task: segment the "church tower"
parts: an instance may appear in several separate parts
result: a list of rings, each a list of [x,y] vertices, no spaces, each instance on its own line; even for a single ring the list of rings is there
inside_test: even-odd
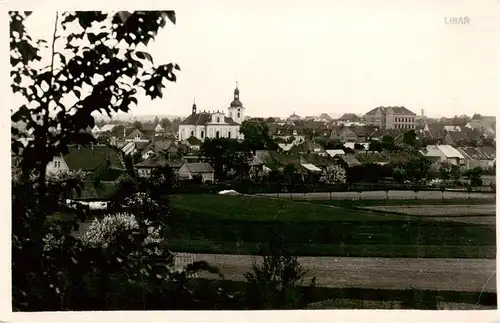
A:
[[[245,109],[242,104],[239,97],[240,93],[238,86],[238,82],[234,91],[234,95],[233,100],[230,104],[230,106],[228,109],[230,119],[231,118],[236,122],[240,124],[244,121],[244,109]]]

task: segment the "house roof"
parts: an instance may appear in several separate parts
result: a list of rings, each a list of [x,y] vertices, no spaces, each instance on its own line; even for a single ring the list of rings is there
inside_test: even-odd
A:
[[[402,106],[393,106],[389,107],[378,107],[373,109],[369,111],[366,115],[375,115],[377,111],[379,111],[387,113],[392,113],[396,115],[411,115],[416,116],[416,114],[408,109]]]
[[[161,138],[156,139],[156,137],[154,142],[150,141],[144,149],[145,150],[152,150],[156,152],[164,151],[171,152],[175,152],[177,151],[177,147],[174,140],[165,138]]]
[[[357,158],[352,154],[346,154],[342,155],[339,155],[340,159],[345,162],[348,166],[356,166],[361,165],[361,164]]]
[[[319,172],[323,171],[321,169],[314,165],[309,163],[310,164],[301,164],[301,166],[305,168],[309,171],[314,172]]]
[[[183,160],[168,160],[167,159],[166,164],[172,168],[178,168],[182,167],[185,163],[185,161]]]
[[[332,157],[334,157],[338,155],[345,155],[345,152],[341,149],[332,149],[330,150],[325,150],[328,155]]]
[[[148,158],[134,165],[134,167],[141,168],[156,168],[164,166],[166,163],[162,159],[158,158]]]
[[[282,143],[278,143],[278,147],[282,149],[284,151],[289,151],[293,146],[294,148],[294,144],[290,143],[291,144]]]
[[[442,154],[447,158],[458,158],[463,159],[464,157],[458,150],[453,147],[449,145],[437,145],[429,147],[428,146],[428,151],[425,156],[432,157],[437,157],[441,155]]]
[[[373,132],[373,128],[366,126],[352,126],[350,127],[346,127],[349,129],[358,136],[363,137],[368,136]]]
[[[212,113],[206,112],[202,112],[200,113],[192,114],[185,119],[179,124],[183,125],[206,125],[211,123]],[[232,118],[224,116],[224,121],[226,124],[233,125],[239,125],[239,123],[235,122]]]
[[[313,164],[317,166],[324,167],[328,166],[333,164],[333,161],[330,156],[323,156],[315,154],[309,154],[311,155],[307,155],[301,156],[301,161],[302,159],[303,163]]]
[[[116,168],[123,169],[124,167],[118,154],[111,148],[105,145],[82,146],[72,145],[68,145],[68,152],[63,157],[70,170],[75,170],[79,169],[84,170],[94,170],[102,166],[106,166],[108,159],[111,167]]]
[[[213,173],[214,171],[213,167],[208,163],[187,163],[183,165],[186,166],[190,173]]]
[[[341,116],[338,120],[347,121],[358,121],[362,119],[354,113],[345,113],[345,114]]]
[[[104,125],[101,129],[102,132],[111,132],[116,126],[120,126],[117,124],[108,124]]]
[[[401,129],[388,129],[384,130],[382,129],[378,129],[371,133],[370,136],[372,138],[382,138],[385,136],[390,136],[394,138],[394,139],[403,134],[405,130]]]
[[[291,148],[290,151],[294,153],[311,153],[324,152],[324,149],[318,143],[314,142],[311,140],[305,140],[305,141]]]
[[[494,160],[496,156],[492,155],[485,150],[475,147],[460,147],[456,149],[465,157],[470,159],[481,160]]]

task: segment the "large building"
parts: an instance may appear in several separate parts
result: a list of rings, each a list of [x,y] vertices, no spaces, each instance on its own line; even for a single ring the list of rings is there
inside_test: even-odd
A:
[[[243,139],[243,135],[239,133],[240,126],[243,121],[245,116],[244,111],[245,109],[239,98],[240,91],[237,86],[234,93],[233,100],[228,108],[228,112],[229,116],[226,116],[224,112],[219,111],[215,112],[198,112],[197,104],[193,104],[191,115],[181,122],[179,126],[178,137],[180,141],[186,140],[191,137],[196,137],[202,141],[206,138],[218,138],[222,137],[236,139]]]
[[[366,125],[371,125],[377,127],[381,129],[415,129],[416,114],[406,108],[401,106],[402,107],[378,107],[366,113],[365,118]]]

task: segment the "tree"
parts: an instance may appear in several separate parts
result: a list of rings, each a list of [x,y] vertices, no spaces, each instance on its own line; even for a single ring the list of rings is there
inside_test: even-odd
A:
[[[320,182],[327,184],[332,184],[345,183],[346,181],[346,172],[344,168],[340,166],[336,165],[330,165],[332,166],[327,166],[327,167],[322,173],[320,178],[319,179]]]
[[[284,239],[279,235],[269,243],[269,250],[266,250],[267,255],[263,256],[262,263],[254,263],[252,266],[253,271],[245,273],[245,277],[248,282],[248,287],[246,293],[247,302],[251,309],[283,309],[300,308],[301,303],[304,303],[302,299],[306,297],[300,290],[307,271],[301,266],[297,257],[290,254],[285,247]],[[315,287],[315,277],[310,282],[310,287]]]
[[[482,185],[482,181],[481,176],[483,172],[484,171],[480,168],[479,167],[468,170],[465,174],[464,174],[470,182],[470,186],[473,187],[477,187]]]
[[[242,122],[239,132],[243,134],[246,145],[251,151],[256,150],[272,150],[276,149],[275,144],[269,134],[269,129],[266,123],[263,119],[257,118],[259,119],[249,119]]]
[[[134,121],[133,123],[133,127],[139,130],[142,130],[143,128],[143,126],[141,122],[139,121]]]
[[[98,113],[128,112],[132,104],[137,104],[136,94],[141,90],[152,99],[161,98],[165,80],[175,82],[179,66],[175,64],[155,65],[152,56],[140,48],[147,45],[165,25],[168,18],[175,23],[174,11],[111,12],[72,12],[56,13],[52,39],[35,41],[25,32],[24,21],[31,13],[10,12],[10,36],[12,89],[23,96],[27,103],[19,107],[12,115],[12,123],[23,122],[34,132],[34,139],[24,146],[20,140],[24,135],[12,127],[12,152],[20,157],[21,181],[13,183],[18,194],[13,197],[12,227],[13,241],[12,263],[13,305],[15,309],[38,310],[60,310],[76,304],[69,304],[71,294],[79,293],[81,274],[91,277],[95,267],[103,271],[99,274],[100,286],[97,290],[102,300],[109,299],[108,291],[114,271],[124,267],[111,258],[104,258],[95,254],[103,252],[94,248],[88,249],[69,235],[64,235],[63,247],[49,252],[43,251],[47,213],[58,206],[55,196],[54,187],[47,182],[46,167],[55,154],[66,153],[68,144],[88,144],[96,140],[84,130],[95,125],[93,114]],[[117,249],[108,249],[108,255],[133,254],[142,245],[135,240],[130,243],[117,243]],[[50,51],[49,64],[40,69],[32,62],[41,61],[40,51],[44,48]],[[144,270],[140,262],[135,262],[131,272]],[[151,269],[150,276],[153,281],[158,273]],[[96,263],[87,263],[85,259],[95,259]],[[133,281],[137,278],[137,274],[128,278]]]
[[[377,140],[371,140],[369,146],[369,150],[373,152],[377,151],[380,152],[381,152],[383,147],[381,142]]]
[[[413,147],[415,147],[417,138],[416,134],[414,130],[409,130],[403,134],[403,143]]]
[[[157,125],[159,124],[159,119],[156,115],[154,119],[154,124]]]
[[[271,117],[269,117],[266,119],[266,123],[269,123],[267,124],[271,123],[275,123],[275,118]]]
[[[160,125],[163,129],[167,129],[172,126],[172,122],[167,118],[162,118],[159,123]]]
[[[388,150],[391,151],[395,149],[395,142],[393,137],[392,136],[384,135],[382,139],[382,147],[384,150]]]
[[[206,138],[200,147],[199,154],[205,157],[215,170],[215,175],[218,179],[223,180],[227,178],[230,172],[234,171],[236,176],[242,177],[247,174],[249,170],[248,161],[251,155],[247,148],[245,147],[245,143],[241,144],[236,139],[222,138]]]

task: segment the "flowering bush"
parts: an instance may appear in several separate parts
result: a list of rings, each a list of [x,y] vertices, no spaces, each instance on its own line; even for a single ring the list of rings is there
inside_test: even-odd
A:
[[[135,216],[127,213],[119,213],[114,215],[108,215],[101,219],[94,219],[83,235],[80,238],[83,243],[88,246],[93,247],[105,246],[111,244],[116,241],[117,237],[124,232],[128,232],[132,233],[140,229],[140,223],[136,220]],[[161,235],[161,228],[151,226],[151,222],[146,219],[143,223],[147,228],[147,235],[142,245],[158,244],[162,242]]]
[[[145,192],[137,192],[124,199],[121,205],[122,207],[127,208],[132,208],[158,207],[158,205],[155,200],[152,199],[149,193]]]
[[[344,168],[340,166],[336,165],[331,165],[333,166],[328,166],[323,172],[321,176],[320,177],[319,181],[326,184],[330,184],[345,183],[346,179],[346,173]]]

